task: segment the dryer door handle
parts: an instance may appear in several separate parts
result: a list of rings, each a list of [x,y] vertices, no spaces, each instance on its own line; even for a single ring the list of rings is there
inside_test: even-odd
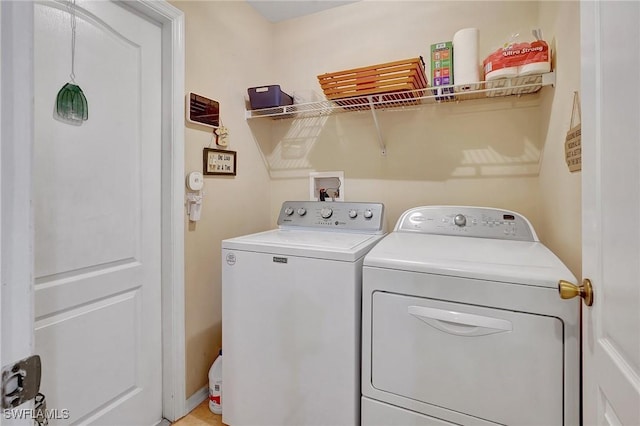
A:
[[[512,331],[513,327],[511,322],[507,320],[496,318],[472,314],[434,308],[419,306],[408,306],[408,313],[429,325],[441,331],[454,335],[472,337]]]

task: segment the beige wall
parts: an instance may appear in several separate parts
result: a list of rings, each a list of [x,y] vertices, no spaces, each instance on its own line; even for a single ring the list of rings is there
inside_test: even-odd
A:
[[[244,2],[175,1],[171,3],[185,12],[186,30],[186,83],[185,92],[190,91],[219,100],[221,107],[221,119],[230,132],[228,149],[237,151],[237,177],[205,177],[202,219],[196,223],[185,222],[185,295],[186,317],[186,398],[207,384],[207,372],[221,345],[221,239],[266,229],[270,226],[269,214],[270,192],[269,179],[260,152],[256,148],[244,118],[246,88],[263,78],[271,76],[271,26]],[[185,172],[202,170],[202,150],[213,142],[211,130],[204,127],[188,125],[185,131]]]
[[[538,231],[543,242],[560,257],[577,278],[581,277],[581,172],[570,173],[564,161],[564,141],[570,125],[574,91],[580,91],[580,38],[579,1],[566,1],[564,2],[542,2],[540,8],[540,19],[546,34],[555,47],[555,59],[557,71],[557,85],[545,101],[549,106],[547,110],[546,141],[539,179],[540,191],[540,216]]]
[[[392,226],[403,211],[410,207],[428,204],[454,204],[494,206],[519,211],[539,227],[539,208],[538,175],[545,138],[541,108],[542,96],[520,100],[508,99],[428,106],[414,110],[378,112],[381,134],[387,147],[387,156],[381,156],[373,120],[369,112],[343,114],[313,119],[275,123],[271,143],[265,147],[272,177],[272,221],[276,217],[278,205],[287,198],[308,198],[308,171],[344,171],[346,200],[381,201],[386,204],[388,224]],[[509,2],[397,1],[365,1],[276,24],[274,47],[280,57],[274,72],[285,89],[294,92],[310,89],[321,92],[316,76],[322,73],[419,56],[428,60],[430,44],[450,40],[458,29],[476,26],[480,31],[479,56],[483,57],[503,44],[514,31],[529,37],[530,30],[537,25],[539,4],[535,2]],[[292,146],[307,154],[295,161],[282,161],[277,154],[293,152]]]
[[[272,221],[276,218],[278,206],[286,199],[308,197],[308,171],[344,170],[347,200],[383,201],[387,209],[388,225],[392,226],[404,209],[423,204],[457,204],[494,206],[519,211],[531,220],[541,238],[567,265],[576,276],[581,276],[581,222],[580,173],[569,173],[564,161],[563,142],[570,121],[573,92],[580,86],[579,1],[548,2],[385,2],[365,1],[276,25],[274,48],[283,55],[275,71],[293,92],[309,86],[322,93],[315,76],[327,72],[422,55],[428,57],[428,44],[450,39],[457,29],[471,26],[479,28],[481,58],[502,44],[511,33],[518,32],[528,39],[531,28],[540,27],[553,48],[557,79],[556,88],[545,88],[536,99],[506,100],[429,106],[418,111],[384,112],[378,114],[382,135],[387,147],[387,157],[381,157],[372,118],[366,113],[353,113],[305,121],[298,127],[276,124],[269,151],[276,154],[301,145],[300,135],[315,135],[302,146],[309,151],[303,161],[284,163],[268,156],[272,178]],[[305,31],[304,28],[322,28],[318,31]],[[289,66],[295,59],[297,66]]]
[[[185,12],[187,57],[186,88],[221,101],[223,122],[230,130],[230,149],[238,151],[238,176],[234,178],[206,178],[203,219],[196,224],[186,224],[185,249],[187,368],[187,398],[207,383],[207,371],[221,342],[220,271],[220,242],[224,238],[272,228],[283,200],[308,198],[308,171],[344,170],[347,200],[384,201],[390,228],[405,209],[424,204],[486,205],[515,210],[529,217],[542,238],[576,274],[579,270],[579,174],[568,175],[561,152],[570,114],[570,97],[579,84],[578,13],[575,3],[523,2],[365,1],[276,24],[267,23],[242,1],[177,1],[171,2]],[[428,58],[430,44],[451,39],[457,29],[474,26],[480,28],[480,57],[500,46],[516,30],[527,36],[531,28],[539,25],[557,44],[558,85],[536,96],[428,106],[414,110],[380,112],[378,116],[388,155],[381,157],[371,113],[359,112],[292,120],[244,119],[246,87],[278,83],[299,101],[313,100],[322,94],[316,78],[317,74],[417,56]],[[211,135],[206,129],[189,126],[186,130],[186,171],[202,169],[202,148],[210,144]]]

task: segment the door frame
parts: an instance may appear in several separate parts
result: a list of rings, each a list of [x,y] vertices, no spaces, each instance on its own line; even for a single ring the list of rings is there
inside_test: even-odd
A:
[[[32,186],[33,125],[33,67],[34,63],[33,34],[34,29],[33,12],[34,1],[22,2],[1,2],[3,23],[12,23],[2,28],[1,46],[2,64],[0,71],[2,98],[0,128],[2,149],[0,155],[0,182],[2,190],[0,200],[1,236],[2,316],[6,321],[8,310],[18,301],[30,312],[30,322],[12,321],[12,325],[2,324],[2,365],[12,361],[9,357],[32,354],[33,350],[34,299],[33,232]],[[162,379],[163,417],[173,421],[186,414],[185,324],[184,287],[184,68],[184,13],[165,1],[136,0],[120,3],[161,26],[162,45],[161,240]],[[27,336],[26,341],[14,347],[21,332]],[[11,278],[11,288],[5,289],[5,277]],[[23,260],[18,264],[12,263],[16,259]]]

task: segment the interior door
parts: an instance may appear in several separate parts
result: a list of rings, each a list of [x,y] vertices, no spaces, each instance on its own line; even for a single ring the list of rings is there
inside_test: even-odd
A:
[[[582,169],[583,205],[583,276],[593,280],[595,295],[593,307],[583,307],[583,413],[585,425],[640,425],[640,172],[640,85],[638,81],[640,74],[640,2],[601,2],[583,1],[581,5],[582,61],[582,128],[583,164]]]
[[[35,346],[43,361],[42,392],[46,395],[48,408],[68,411],[69,419],[53,419],[52,423],[133,424],[150,426],[162,418],[161,272],[161,28],[128,8],[124,2],[78,0],[76,8],[75,79],[88,99],[88,119],[79,126],[60,121],[54,111],[57,92],[68,81],[71,70],[71,18],[69,2],[36,2],[34,13],[34,89],[35,93],[34,126],[34,176],[33,189],[35,232]]]
[[[0,291],[0,366],[9,365],[33,354],[33,304],[31,288],[33,253],[32,245],[31,196],[29,189],[31,184],[32,95],[31,62],[30,52],[33,36],[31,29],[20,24],[31,17],[31,3],[2,1],[0,5],[0,185],[1,190],[0,203],[0,279],[2,284]],[[13,424],[32,425],[33,421],[26,416],[13,415],[3,411],[0,424]],[[34,407],[31,403],[23,408]]]

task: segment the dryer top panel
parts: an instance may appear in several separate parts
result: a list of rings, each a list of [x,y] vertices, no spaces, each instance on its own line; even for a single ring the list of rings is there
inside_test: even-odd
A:
[[[462,206],[425,206],[411,209],[402,214],[396,225],[394,231],[469,237],[524,241],[538,241],[537,235],[529,221],[523,216],[515,212],[500,209]]]
[[[365,257],[364,266],[451,276],[462,277],[484,280],[556,288],[559,278],[572,282],[575,278],[565,265],[547,248],[542,243],[535,241],[515,241],[484,238],[475,238],[407,232],[392,232],[376,245]]]

